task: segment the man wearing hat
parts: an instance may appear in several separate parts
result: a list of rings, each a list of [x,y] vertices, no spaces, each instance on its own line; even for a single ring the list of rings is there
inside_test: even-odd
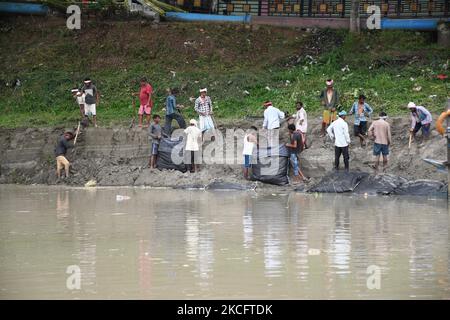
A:
[[[92,115],[95,128],[96,126],[97,128],[96,119],[96,106],[98,105],[99,101],[99,93],[95,85],[92,84],[92,82],[90,78],[85,78],[84,83],[84,87],[83,85],[82,91],[85,95],[85,103],[84,105],[85,117]]]
[[[55,148],[55,153],[57,169],[56,173],[57,175],[58,181],[61,177],[61,169],[63,169],[64,167],[65,173],[65,178],[69,177],[69,172],[70,164],[66,157],[65,157],[67,150],[68,149],[73,147],[73,144],[68,143],[74,138],[74,134],[70,131],[66,131],[63,135],[58,138],[57,144]]]
[[[200,95],[195,101],[195,105],[194,109],[199,115],[199,129],[203,132],[210,130],[214,130],[215,128],[213,120],[211,116],[213,113],[212,102],[210,97],[206,95],[207,93],[207,88],[202,88],[204,89],[200,89]]]
[[[411,113],[411,124],[410,131],[414,138],[418,130],[422,130],[422,135],[425,139],[429,137],[432,120],[432,116],[430,112],[426,108],[422,106],[418,106],[413,102],[409,102],[407,106]]]
[[[202,134],[201,130],[197,126],[197,121],[194,119],[190,119],[190,125],[183,132],[187,135],[186,139],[185,152],[185,162],[188,166],[189,170],[193,173],[196,169],[199,170],[198,155],[199,149],[200,151],[199,144],[199,140],[201,140],[201,136]]]
[[[322,91],[320,96],[321,104],[324,107],[322,125],[322,129],[321,132],[324,137],[326,128],[330,125],[330,123],[336,120],[336,115],[337,111],[336,111],[339,104],[339,96],[338,92],[334,88],[334,82],[332,79],[326,80],[326,88]]]
[[[349,134],[348,125],[345,120],[347,114],[344,110],[339,113],[339,118],[335,121],[331,123],[331,125],[327,128],[327,132],[331,139],[334,139],[335,145],[335,170],[339,170],[339,164],[341,153],[344,159],[345,169],[347,172],[349,169],[349,152],[348,147],[351,141]]]

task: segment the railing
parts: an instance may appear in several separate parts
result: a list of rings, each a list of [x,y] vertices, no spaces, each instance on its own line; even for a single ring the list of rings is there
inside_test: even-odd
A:
[[[219,0],[219,14],[228,14],[250,14],[255,15],[286,16],[323,17],[342,17],[347,18],[350,16],[351,4],[351,0],[258,0]],[[362,18],[368,16],[367,9],[370,5],[376,5],[380,7],[382,16],[394,18],[437,17],[448,17],[450,10],[450,0],[360,0],[360,13]],[[268,6],[268,13],[261,13],[261,9],[266,3]]]

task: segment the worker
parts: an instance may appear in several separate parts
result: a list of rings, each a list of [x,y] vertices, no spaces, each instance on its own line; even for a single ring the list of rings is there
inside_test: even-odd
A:
[[[330,138],[334,139],[335,147],[335,170],[339,170],[339,165],[341,153],[343,156],[346,171],[349,171],[349,145],[351,141],[349,134],[348,125],[345,120],[347,114],[345,111],[341,111],[337,120],[335,121],[327,128],[327,132]]]
[[[207,88],[202,88],[204,89],[200,89],[200,95],[195,101],[195,105],[194,110],[198,113],[199,117],[199,128],[201,131],[203,133],[209,130],[214,130],[215,128],[214,123],[212,118],[213,112],[213,108],[211,98],[207,94]]]
[[[360,139],[361,148],[362,147],[366,146],[367,123],[369,117],[370,118],[373,111],[370,105],[365,102],[366,97],[362,94],[358,96],[358,100],[353,103],[352,107],[349,112],[349,116],[350,115],[354,114],[354,135]]]
[[[70,143],[71,140],[73,140],[75,135],[70,131],[68,131],[58,138],[57,144],[55,149],[56,165],[57,169],[56,170],[56,174],[59,182],[61,178],[61,169],[65,169],[65,178],[69,177],[70,162],[67,160],[66,155],[68,149],[73,147],[73,144]]]
[[[379,113],[379,119],[373,122],[370,127],[368,131],[369,138],[374,139],[373,154],[375,158],[375,163],[374,168],[376,173],[378,173],[379,164],[380,158],[381,153],[383,157],[383,172],[385,172],[388,163],[389,147],[391,143],[391,131],[390,124],[386,120],[388,115],[384,112]]]
[[[267,130],[267,141],[269,151],[273,146],[278,146],[278,137],[280,126],[280,120],[285,119],[285,113],[279,110],[278,108],[274,107],[271,101],[265,101],[263,105],[265,109],[264,112],[263,129]]]
[[[418,106],[413,102],[409,102],[407,106],[411,113],[411,122],[410,133],[414,139],[416,134],[420,130],[422,130],[422,135],[423,139],[428,139],[430,132],[431,125],[432,121],[432,116],[430,112],[426,108],[422,106]]]
[[[332,122],[336,120],[336,115],[337,111],[336,111],[339,104],[339,95],[337,91],[334,87],[334,82],[331,78],[326,81],[326,88],[321,92],[320,97],[321,104],[324,108],[323,112],[322,125],[321,136],[325,136],[325,130]]]

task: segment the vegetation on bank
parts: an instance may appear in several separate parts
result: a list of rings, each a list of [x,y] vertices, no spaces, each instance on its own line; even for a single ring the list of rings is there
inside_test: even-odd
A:
[[[194,116],[192,98],[197,96],[199,87],[207,87],[214,103],[216,118],[241,118],[247,116],[261,116],[262,101],[272,100],[279,109],[293,112],[295,100],[302,100],[309,112],[319,116],[321,108],[318,97],[327,78],[333,78],[341,95],[342,108],[348,110],[358,93],[364,93],[377,113],[383,109],[392,115],[406,113],[405,107],[409,100],[424,105],[436,113],[443,109],[450,87],[448,80],[438,80],[438,74],[447,74],[450,61],[448,50],[438,47],[433,41],[431,33],[374,31],[353,35],[345,31],[321,30],[311,32],[292,29],[269,27],[252,28],[240,25],[170,23],[157,26],[139,21],[116,21],[112,22],[83,21],[81,31],[70,31],[65,26],[65,18],[16,18],[0,22],[0,48],[0,127],[18,127],[72,125],[79,119],[79,111],[70,92],[73,87],[80,86],[85,76],[91,77],[101,93],[101,100],[97,110],[100,125],[105,126],[129,123],[133,113],[131,93],[137,91],[140,77],[145,75],[154,87],[156,112],[163,114],[166,87],[177,87],[180,91],[178,102],[188,107],[184,112],[185,116]],[[20,86],[15,86],[15,79],[20,79]]]

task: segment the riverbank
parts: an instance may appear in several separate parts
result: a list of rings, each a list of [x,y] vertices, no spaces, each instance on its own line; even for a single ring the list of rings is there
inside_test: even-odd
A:
[[[71,31],[67,29],[65,19],[60,17],[32,18],[32,29],[28,17],[3,19],[0,23],[0,114],[0,128],[37,127],[43,128],[73,124],[78,121],[79,111],[69,90],[79,85],[87,75],[94,81],[101,95],[100,102],[97,108],[99,125],[104,126],[127,126],[136,112],[133,108],[131,93],[137,91],[140,77],[146,76],[154,88],[155,113],[164,114],[165,89],[172,86],[179,89],[178,102],[187,107],[183,112],[187,118],[195,115],[192,98],[197,97],[199,88],[207,87],[214,105],[216,119],[240,119],[246,116],[260,116],[262,101],[271,100],[280,110],[294,112],[295,100],[303,101],[309,114],[319,113],[321,109],[318,98],[327,78],[333,78],[340,95],[343,109],[348,110],[358,95],[363,92],[376,114],[384,110],[390,115],[404,115],[408,111],[403,107],[411,100],[437,113],[441,112],[446,101],[450,84],[448,80],[438,80],[437,75],[448,73],[448,51],[436,45],[429,33],[389,31],[375,32],[364,31],[359,35],[353,35],[343,30],[286,28],[262,26],[256,28],[240,25],[221,25],[202,23],[163,23],[156,25],[141,20],[121,21],[83,20],[81,30]]]
[[[290,185],[279,187],[252,181],[246,181],[242,176],[242,166],[235,157],[233,164],[203,164],[200,172],[193,173],[168,170],[148,169],[150,146],[146,129],[136,128],[88,128],[80,134],[75,148],[68,153],[68,157],[72,164],[73,175],[63,183],[75,186],[84,186],[88,181],[95,180],[98,186],[141,186],[183,188],[203,188],[213,182],[212,188],[253,189],[306,190],[318,182],[328,173],[332,171],[334,158],[333,143],[327,138],[319,138],[321,120],[314,118],[309,121],[308,149],[301,154],[301,169],[312,179],[308,184]],[[59,135],[63,132],[65,128],[30,128],[26,129],[0,129],[0,183],[39,184],[57,184],[55,173],[54,146]],[[392,139],[390,162],[386,174],[393,176],[399,176],[408,180],[427,179],[446,182],[446,174],[438,171],[432,166],[426,163],[421,159],[428,158],[444,160],[446,156],[446,141],[433,130],[430,139],[421,144],[415,141],[408,150],[408,132],[409,118],[395,117],[389,120],[392,126]],[[352,170],[372,173],[372,144],[362,149],[359,145],[359,141],[352,137],[352,144],[350,150],[350,166]],[[219,128],[224,134],[226,129],[235,128],[247,129],[251,125],[261,126],[262,118],[254,121],[243,121],[232,123],[219,123]],[[281,142],[286,142],[286,124],[281,129]],[[241,154],[238,150],[237,157]]]

